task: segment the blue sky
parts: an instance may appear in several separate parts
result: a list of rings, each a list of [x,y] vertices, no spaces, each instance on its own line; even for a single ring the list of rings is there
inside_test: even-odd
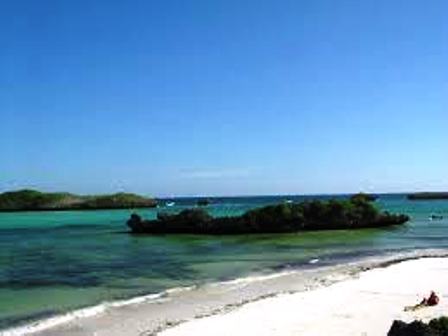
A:
[[[331,193],[365,191],[448,190],[448,2],[442,0],[422,1],[375,0],[243,1],[109,1],[74,1],[24,1],[0,2],[0,190],[34,187],[45,190],[65,190],[84,193],[122,190],[162,196],[181,195],[210,195]]]

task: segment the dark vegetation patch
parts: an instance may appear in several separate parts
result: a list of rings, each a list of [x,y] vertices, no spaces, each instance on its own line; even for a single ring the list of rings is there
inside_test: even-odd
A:
[[[168,234],[197,234],[214,235],[237,234],[274,233],[283,233],[313,230],[326,230],[372,228],[385,227],[394,225],[403,224],[409,220],[408,215],[398,215],[382,212],[375,207],[370,196],[363,194],[357,194],[346,200],[333,200],[324,201],[318,200],[306,201],[298,203],[284,203],[276,205],[271,205],[256,209],[250,210],[240,216],[228,217],[212,217],[205,209],[197,208],[184,210],[178,214],[159,213],[156,220],[143,220],[138,214],[133,214],[127,223],[133,233]]]

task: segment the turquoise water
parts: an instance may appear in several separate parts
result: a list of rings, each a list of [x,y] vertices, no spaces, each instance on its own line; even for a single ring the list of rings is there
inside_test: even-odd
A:
[[[135,236],[127,234],[125,223],[131,212],[125,210],[0,213],[0,329],[102,302],[126,298],[151,293],[157,293],[169,288],[231,279],[254,273],[266,273],[290,267],[299,267],[318,257],[321,264],[339,263],[362,256],[381,254],[387,252],[431,248],[448,248],[448,201],[407,201],[403,195],[383,195],[376,203],[385,210],[409,214],[413,219],[405,226],[390,229],[320,232],[293,234],[219,237],[179,236]],[[279,197],[217,198],[208,209],[214,215],[237,215],[251,208],[288,199],[300,200],[304,197]],[[169,211],[177,211],[195,204],[194,199],[179,199]],[[146,218],[156,217],[157,208],[139,211]],[[430,222],[429,216],[433,213],[444,215],[444,220]]]

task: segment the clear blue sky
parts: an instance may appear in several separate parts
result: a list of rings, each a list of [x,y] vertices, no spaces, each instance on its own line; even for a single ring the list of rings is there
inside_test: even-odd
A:
[[[156,195],[211,195],[356,192],[363,191],[448,190],[448,2],[444,0],[384,0],[194,1],[19,0],[0,2],[0,190],[30,187],[86,193],[123,190]]]

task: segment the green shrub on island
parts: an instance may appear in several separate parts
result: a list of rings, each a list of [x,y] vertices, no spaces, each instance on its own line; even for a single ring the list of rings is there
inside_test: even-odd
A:
[[[34,190],[26,189],[22,190],[2,193],[0,195],[0,211],[18,211],[41,210],[71,210],[94,209],[108,209],[131,208],[154,207],[158,204],[154,199],[146,198],[138,195],[126,193],[118,193],[110,195],[84,196],[67,193],[45,193]]]
[[[129,193],[117,193],[109,195],[88,196],[83,204],[83,208],[87,209],[92,208],[92,209],[105,208],[125,208],[148,207],[154,207],[158,204],[154,199],[146,198],[135,194]]]
[[[410,323],[406,323],[402,321],[395,320],[392,325],[387,335],[388,336],[448,336],[448,317],[440,317],[432,320],[428,323],[424,323],[420,321],[414,321]]]
[[[127,223],[133,233],[150,233],[157,234],[174,233],[197,234],[239,234],[262,233],[284,233],[311,230],[325,230],[371,228],[402,224],[410,219],[405,215],[394,215],[387,212],[380,212],[372,203],[367,196],[362,194],[354,196],[347,200],[334,200],[324,201],[316,200],[297,203],[284,203],[251,210],[240,216],[230,217],[212,217],[205,209],[186,209],[177,214],[168,214],[160,213],[156,220],[143,220],[139,215],[133,214]]]
[[[25,189],[23,190],[7,192],[0,194],[0,209],[5,210],[11,210],[32,209],[42,207],[49,207],[53,204],[57,204],[65,200],[76,199],[73,195],[66,193],[44,193],[34,190]]]
[[[212,202],[209,199],[205,198],[201,199],[200,199],[195,203],[199,206],[207,206]]]

